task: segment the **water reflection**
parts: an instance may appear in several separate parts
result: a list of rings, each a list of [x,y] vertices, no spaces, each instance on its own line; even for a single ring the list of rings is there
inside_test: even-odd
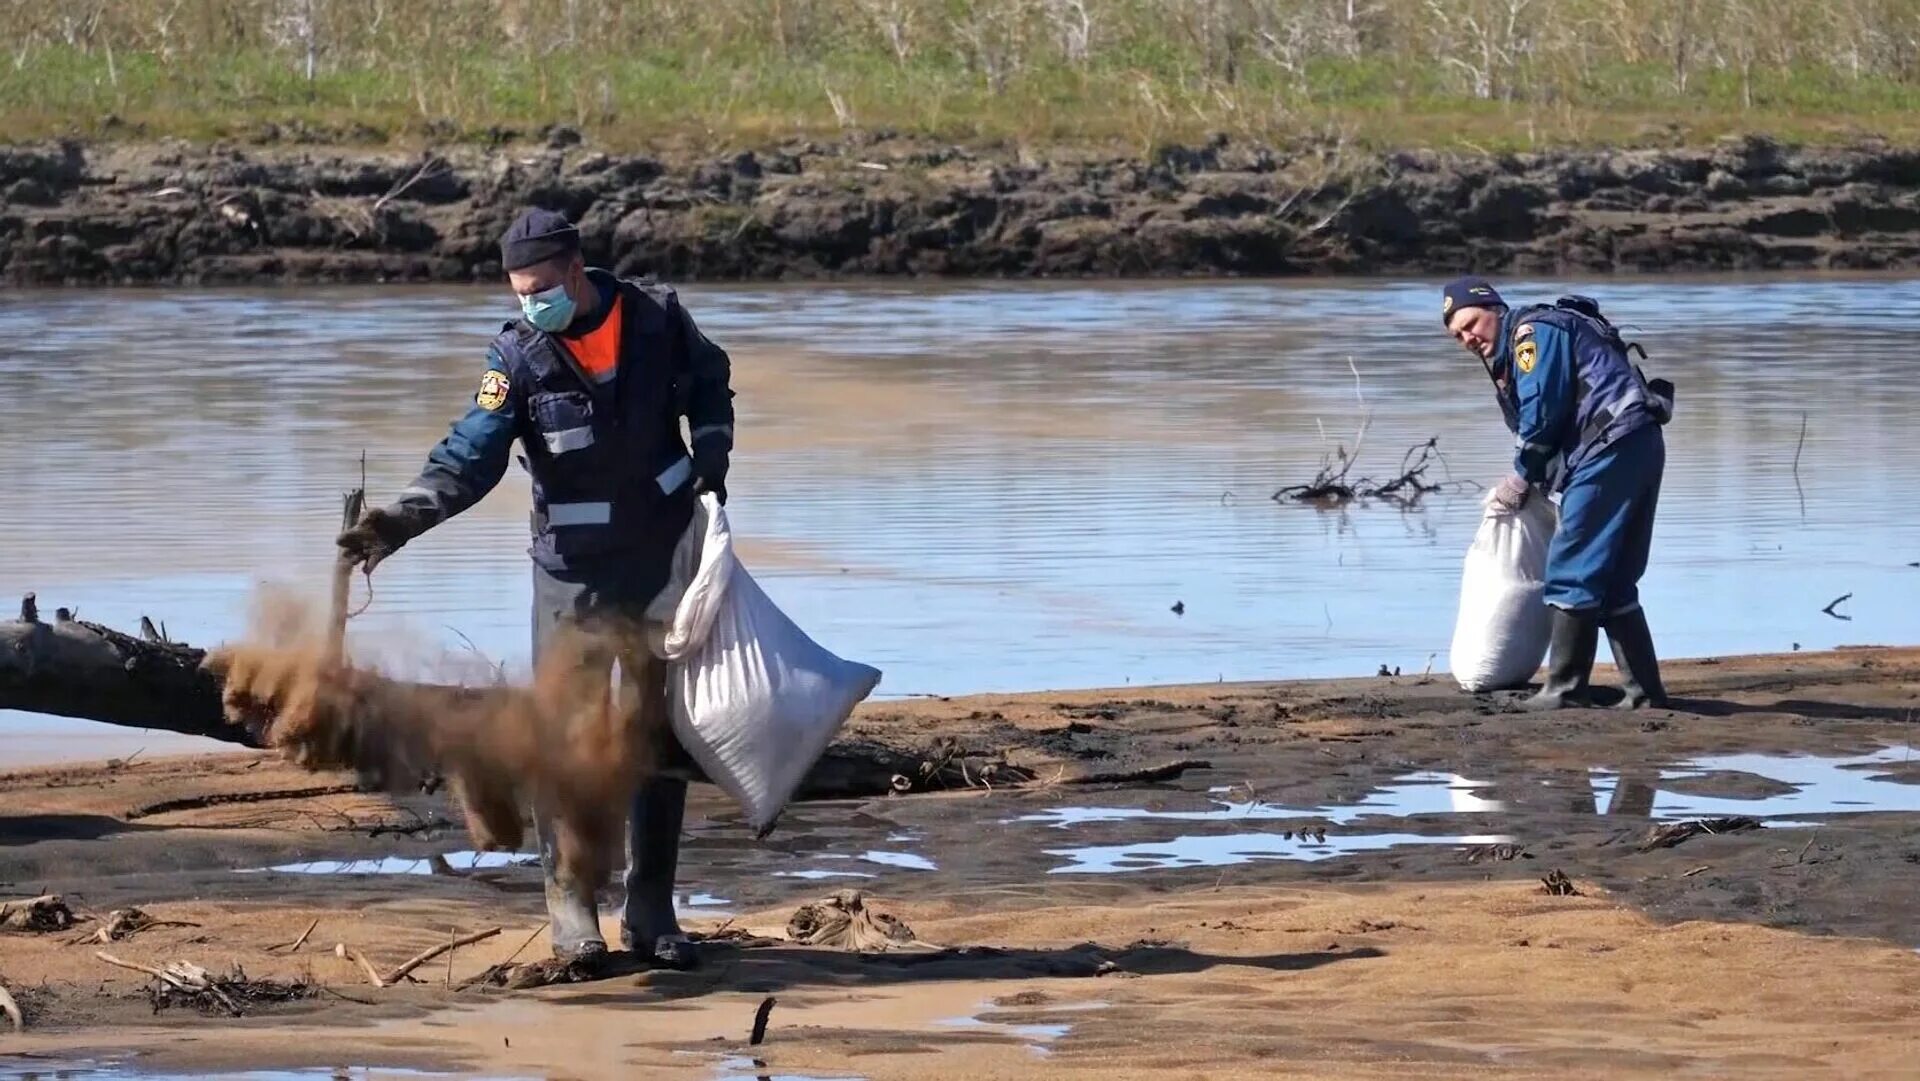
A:
[[[319,1067],[229,1071],[205,1069],[173,1069],[145,1066],[136,1059],[66,1059],[37,1056],[0,1056],[0,1081],[442,1081],[530,1081],[534,1079],[504,1075],[438,1072],[392,1067]]]
[[[1911,765],[1920,755],[1913,747],[1894,746],[1861,756],[1833,757],[1744,753],[1696,758],[1652,776],[1635,777],[1596,769],[1591,774],[1595,799],[1608,798],[1610,807],[1630,802],[1633,814],[1663,820],[1726,816],[1760,817],[1920,811],[1920,773],[1905,781],[1888,777],[1881,767]],[[1721,775],[1741,775],[1779,783],[1790,790],[1779,794],[1708,796],[1672,790],[1675,783],[1695,782]]]
[[[1437,435],[1456,476],[1486,480],[1505,469],[1509,445],[1478,369],[1438,333],[1429,282],[691,288],[692,310],[736,354],[742,430],[731,511],[751,565],[775,599],[824,644],[887,670],[890,694],[1367,673],[1384,663],[1414,672],[1447,655],[1460,562],[1479,513],[1473,497],[1433,498],[1416,514],[1376,507],[1334,515],[1270,503],[1268,492],[1309,476],[1329,444],[1357,427],[1351,355],[1373,417],[1361,468],[1391,468],[1405,448]],[[270,575],[320,587],[341,489],[358,480],[362,450],[377,498],[398,490],[471,392],[485,342],[507,305],[500,290],[343,289],[12,293],[0,298],[0,331],[16,346],[0,359],[0,450],[20,517],[0,540],[0,597],[28,590],[116,625],[163,616],[176,637],[209,642],[238,632],[252,583]],[[1912,513],[1893,498],[1920,446],[1909,313],[1920,309],[1920,284],[1906,279],[1503,282],[1510,296],[1546,295],[1580,284],[1636,331],[1681,395],[1648,601],[1663,650],[1673,656],[1913,639]],[[436,650],[464,653],[456,628],[490,655],[520,664],[527,654],[526,481],[517,470],[491,499],[383,566],[357,637],[410,630]],[[1820,616],[1821,604],[1851,591],[1850,624]]]

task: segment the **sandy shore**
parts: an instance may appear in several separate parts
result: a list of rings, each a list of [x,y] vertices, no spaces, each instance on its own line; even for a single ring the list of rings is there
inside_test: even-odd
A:
[[[537,870],[522,865],[469,870],[424,859],[467,846],[438,797],[388,798],[251,753],[62,766],[0,774],[0,899],[58,892],[83,916],[136,904],[170,925],[108,945],[75,944],[97,921],[60,933],[0,933],[0,978],[26,1010],[27,1032],[0,1036],[0,1076],[16,1054],[183,1069],[380,1065],[486,1076],[1157,1077],[1907,1076],[1920,1056],[1916,811],[1835,805],[1658,848],[1643,844],[1668,800],[1750,801],[1763,819],[1795,785],[1768,779],[1766,761],[1821,762],[1906,744],[1920,703],[1920,650],[1852,650],[1673,665],[1677,709],[1644,715],[1585,710],[1538,717],[1416,677],[954,699],[867,709],[848,735],[934,755],[938,741],[1036,773],[1189,763],[1178,780],[1153,785],[970,787],[921,796],[804,805],[765,843],[752,842],[718,794],[702,789],[690,813],[682,882],[728,899],[710,915],[690,906],[689,928],[756,932],[771,944],[714,946],[699,973],[632,972],[591,983],[522,992],[452,987],[524,946],[521,959],[545,954]],[[1075,808],[1105,821],[1084,839],[1150,853],[1171,832],[1325,830],[1339,839],[1373,836],[1397,777],[1474,777],[1473,834],[1508,842],[1414,844],[1342,855],[1150,865],[1116,874],[1069,874],[1074,831],[1024,823]],[[326,989],[234,1019],[177,1007],[154,1014],[142,977],[101,963],[96,949],[137,964],[183,960]],[[861,957],[781,942],[795,904],[851,884],[945,952]],[[380,989],[333,947],[344,942],[382,971],[447,938],[498,926],[502,933],[419,969],[420,983]],[[833,881],[784,876],[825,866],[885,871],[859,852],[908,848],[939,868]],[[308,874],[259,870],[317,858],[421,860],[421,874]],[[1459,807],[1393,810],[1392,831],[1444,840],[1462,830]],[[1900,807],[1920,769],[1886,752],[1856,774]],[[1221,801],[1243,808],[1300,807],[1305,818],[1214,822]],[[745,1046],[755,1007],[776,998],[765,1044]],[[1540,879],[1561,871],[1579,893],[1549,896]],[[313,926],[306,946],[273,950]]]

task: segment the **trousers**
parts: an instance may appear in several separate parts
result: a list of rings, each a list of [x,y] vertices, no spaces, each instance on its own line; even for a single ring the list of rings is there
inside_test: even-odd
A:
[[[1604,619],[1626,614],[1639,608],[1639,583],[1648,566],[1655,516],[1664,475],[1665,449],[1661,427],[1648,424],[1587,456],[1573,471],[1561,497],[1559,526],[1549,547],[1544,595],[1547,605]]]
[[[532,629],[535,666],[561,636],[579,628],[594,633],[604,643],[581,660],[597,675],[604,673],[611,685],[617,668],[616,706],[661,740],[655,756],[659,772],[640,784],[629,814],[624,928],[650,941],[679,931],[673,920],[673,879],[691,760],[670,731],[665,663],[649,652],[642,631],[646,607],[666,581],[667,567],[650,567],[630,558],[618,562],[574,568],[558,574],[534,565]],[[534,808],[554,951],[563,955],[604,943],[595,897],[559,880],[553,830],[542,808]]]

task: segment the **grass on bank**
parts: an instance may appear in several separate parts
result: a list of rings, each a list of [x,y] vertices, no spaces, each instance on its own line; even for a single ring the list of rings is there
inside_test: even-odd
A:
[[[0,0],[7,50],[0,58],[0,121],[10,142],[58,135],[256,139],[268,127],[354,142],[476,141],[568,123],[611,149],[637,149],[664,143],[738,144],[874,128],[950,140],[1150,146],[1222,133],[1271,143],[1332,138],[1361,146],[1509,150],[1571,145],[1670,145],[1753,131],[1810,143],[1874,137],[1920,143],[1920,0],[1310,0],[300,0]]]

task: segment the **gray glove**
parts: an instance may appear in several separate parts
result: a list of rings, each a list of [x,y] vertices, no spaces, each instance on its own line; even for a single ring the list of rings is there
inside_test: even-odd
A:
[[[1516,513],[1524,507],[1533,493],[1533,485],[1516,473],[1505,478],[1493,489],[1492,506],[1506,513]]]

